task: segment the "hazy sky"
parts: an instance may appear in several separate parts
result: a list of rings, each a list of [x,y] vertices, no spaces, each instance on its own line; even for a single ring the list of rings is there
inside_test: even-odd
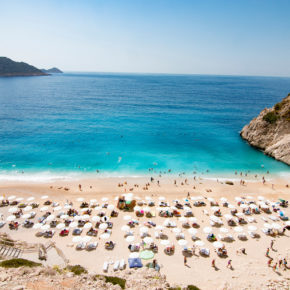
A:
[[[159,0],[81,0],[77,1],[71,0],[0,0],[0,55],[9,57],[15,60],[22,60],[41,68],[56,66],[66,71],[127,72],[178,73],[209,74],[276,75],[290,76],[290,0]]]

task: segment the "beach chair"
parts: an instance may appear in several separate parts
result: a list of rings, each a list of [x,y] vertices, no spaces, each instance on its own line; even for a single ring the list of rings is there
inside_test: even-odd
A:
[[[120,271],[121,270],[124,270],[125,268],[125,260],[123,259],[121,259],[119,266]]]
[[[86,248],[86,243],[84,242],[80,242],[82,243],[78,243],[76,246],[76,250],[82,250]]]
[[[115,271],[117,271],[119,268],[120,263],[118,259],[114,264],[113,269]]]
[[[103,270],[104,272],[108,272],[109,264],[106,260],[103,265]]]
[[[90,251],[96,249],[98,244],[97,242],[92,242],[94,243],[89,243],[86,248],[87,251]]]
[[[157,231],[154,232],[154,236],[156,239],[160,239],[160,233]]]
[[[247,237],[245,233],[241,233],[239,234],[238,235],[238,239],[243,240],[247,240]]]

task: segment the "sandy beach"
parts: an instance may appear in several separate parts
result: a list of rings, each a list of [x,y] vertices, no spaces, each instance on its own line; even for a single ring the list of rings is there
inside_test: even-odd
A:
[[[0,196],[6,197],[13,195],[26,199],[32,196],[42,207],[44,201],[40,196],[47,195],[49,200],[56,201],[62,205],[67,201],[72,201],[74,208],[79,209],[80,202],[76,202],[77,198],[84,198],[88,203],[90,199],[96,199],[101,205],[103,197],[109,198],[108,203],[116,206],[115,198],[125,193],[132,192],[138,200],[146,200],[147,195],[155,201],[156,208],[161,196],[171,204],[174,199],[193,198],[201,195],[206,203],[206,207],[196,207],[192,206],[192,210],[200,225],[197,236],[202,240],[210,251],[210,257],[202,257],[197,253],[187,258],[187,265],[184,265],[184,259],[181,246],[179,246],[171,227],[164,230],[169,240],[175,244],[175,253],[167,256],[163,251],[164,247],[158,241],[154,240],[160,249],[154,257],[161,267],[161,273],[166,275],[167,281],[176,285],[184,285],[193,284],[203,289],[215,289],[226,286],[232,289],[254,289],[266,287],[269,280],[290,279],[290,271],[279,267],[275,270],[267,265],[269,258],[265,257],[266,250],[270,246],[271,240],[275,240],[273,250],[270,250],[269,256],[273,258],[272,266],[278,261],[280,256],[287,259],[290,266],[289,230],[284,235],[275,237],[266,236],[261,230],[265,222],[262,217],[269,219],[270,214],[254,215],[260,238],[256,239],[249,237],[247,241],[242,241],[236,238],[233,243],[224,243],[228,253],[227,259],[218,257],[211,242],[207,241],[206,236],[202,229],[209,225],[209,217],[212,213],[207,198],[211,197],[220,203],[220,198],[225,197],[230,204],[238,205],[234,197],[242,197],[251,196],[253,200],[257,201],[258,196],[263,196],[265,200],[276,201],[280,198],[285,199],[289,198],[290,190],[285,179],[276,179],[266,176],[266,183],[263,184],[261,177],[247,181],[241,186],[238,176],[233,185],[229,185],[222,181],[184,176],[172,177],[163,177],[155,176],[152,183],[149,177],[139,178],[103,178],[55,181],[47,183],[41,183],[6,181],[0,182]],[[118,210],[119,216],[110,220],[114,224],[110,239],[117,244],[112,252],[104,249],[105,241],[100,239],[98,234],[95,240],[99,242],[96,250],[91,252],[74,250],[71,232],[68,237],[60,237],[57,232],[52,239],[69,260],[71,264],[81,264],[91,272],[102,273],[103,261],[127,260],[130,253],[121,227],[126,224],[124,216],[128,214],[138,221],[141,227],[145,221],[150,220],[161,226],[164,222],[165,218],[158,216],[149,219],[145,217],[136,217],[135,212],[126,213]],[[16,231],[9,230],[6,224],[0,231],[8,233],[11,238],[32,243],[38,242],[46,243],[48,239],[35,237],[36,230],[21,227]],[[229,228],[224,218],[225,214],[230,213],[230,209],[220,205],[224,226]],[[186,229],[182,229],[189,246],[193,245],[190,235]],[[134,243],[141,241],[138,228],[133,228],[135,239]],[[9,207],[1,207],[0,212],[7,217]],[[282,208],[285,215],[290,216],[290,208]],[[236,253],[240,248],[245,248],[246,254]],[[149,234],[154,238],[154,228],[149,228]],[[176,217],[171,218],[182,228],[181,224]],[[232,259],[232,269],[228,268],[227,263]],[[218,234],[220,229],[213,227],[213,232]],[[39,211],[34,221],[44,213]],[[213,258],[217,268],[211,267]],[[108,271],[116,276],[111,266]],[[246,234],[248,224],[243,226]],[[231,233],[236,236],[232,228]],[[280,221],[281,227],[284,222]],[[50,208],[51,213],[54,208]],[[85,236],[85,231],[81,234]]]

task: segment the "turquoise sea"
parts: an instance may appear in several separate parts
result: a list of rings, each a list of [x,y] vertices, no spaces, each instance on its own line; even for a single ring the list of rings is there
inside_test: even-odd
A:
[[[171,169],[173,174],[181,172],[204,172],[208,170],[211,175],[224,175],[238,171],[264,172],[268,170],[272,173],[283,174],[290,172],[289,166],[275,160],[252,148],[240,138],[239,131],[265,107],[273,106],[290,92],[290,78],[192,75],[111,74],[91,73],[67,73],[42,77],[24,77],[0,78],[0,179],[37,176],[41,177],[76,175],[83,173],[95,174],[97,169],[102,174],[110,176],[135,175],[143,175],[148,173],[148,168],[153,168],[157,172]]]

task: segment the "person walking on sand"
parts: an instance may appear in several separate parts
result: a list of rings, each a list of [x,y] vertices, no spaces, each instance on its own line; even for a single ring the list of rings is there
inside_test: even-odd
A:
[[[270,249],[268,247],[265,255],[266,257],[270,257],[269,256]]]
[[[274,242],[274,240],[271,240],[270,248],[273,250]]]
[[[270,266],[271,268],[271,264],[273,260],[274,259],[270,258],[267,263],[269,268]]]
[[[212,262],[212,267],[215,268],[216,268],[215,261],[215,259],[213,259]]]
[[[232,263],[231,265],[232,260],[229,260],[227,264],[227,268],[228,268],[232,269]]]
[[[187,259],[185,255],[184,257],[184,264],[186,267],[187,263]]]
[[[273,270],[276,271],[277,267],[277,263],[275,263],[273,267]]]

